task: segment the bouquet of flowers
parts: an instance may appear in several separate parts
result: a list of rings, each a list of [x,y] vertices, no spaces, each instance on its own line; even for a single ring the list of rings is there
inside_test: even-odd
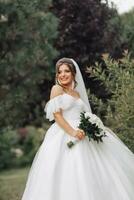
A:
[[[80,114],[80,122],[78,128],[82,129],[85,133],[86,136],[88,136],[89,141],[92,139],[98,142],[103,142],[102,137],[106,136],[105,132],[104,131],[104,127],[103,123],[100,119],[100,118],[96,116],[96,115],[89,112],[85,112],[85,111]],[[74,146],[79,140],[75,140],[77,141],[69,141],[67,144],[68,147],[70,148]]]

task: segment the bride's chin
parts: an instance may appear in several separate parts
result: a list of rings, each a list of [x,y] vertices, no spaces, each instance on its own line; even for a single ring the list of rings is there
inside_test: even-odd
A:
[[[71,87],[69,86],[73,83],[69,82],[62,82],[60,79],[60,82],[61,86],[66,87]]]
[[[61,83],[62,86],[65,87],[69,86],[69,84],[67,83]]]
[[[67,88],[68,86],[69,85],[63,84],[61,84],[62,87]]]

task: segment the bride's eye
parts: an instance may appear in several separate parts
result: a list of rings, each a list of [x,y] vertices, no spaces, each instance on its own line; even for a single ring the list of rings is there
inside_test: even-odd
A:
[[[72,72],[70,70],[65,70],[64,72],[68,73]],[[58,74],[61,74],[62,72],[63,71],[58,71]]]
[[[65,70],[66,73],[67,71],[67,73],[71,71],[69,70]]]

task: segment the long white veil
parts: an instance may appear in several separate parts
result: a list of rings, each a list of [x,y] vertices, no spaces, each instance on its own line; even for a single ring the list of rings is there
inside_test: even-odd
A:
[[[78,65],[75,60],[74,61],[71,57],[70,59],[73,63],[76,69],[76,73],[75,80],[77,81],[77,85],[75,89],[75,90],[79,92],[81,98],[86,104],[89,110],[89,112],[93,112],[91,110],[90,102],[89,104],[88,96],[86,90],[85,84],[84,83],[83,78]]]
[[[89,102],[88,97],[86,90],[85,84],[81,73],[78,65],[74,59],[70,58],[70,59],[73,63],[76,69],[76,73],[75,80],[77,81],[77,85],[75,89],[75,90],[79,92],[81,98],[86,104],[88,108],[89,112],[92,112],[91,107]],[[106,126],[105,127],[105,131],[108,131],[110,133],[115,137],[122,143],[123,143],[119,137],[109,128]]]

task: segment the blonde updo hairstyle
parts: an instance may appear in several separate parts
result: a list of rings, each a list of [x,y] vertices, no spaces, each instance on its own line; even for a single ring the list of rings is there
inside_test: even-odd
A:
[[[77,85],[77,81],[75,80],[76,70],[76,69],[71,59],[67,58],[63,58],[59,59],[56,63],[56,75],[55,80],[56,84],[61,85],[59,86],[63,87],[58,80],[58,74],[60,66],[63,64],[67,65],[72,74],[72,75],[74,78],[74,89]]]

